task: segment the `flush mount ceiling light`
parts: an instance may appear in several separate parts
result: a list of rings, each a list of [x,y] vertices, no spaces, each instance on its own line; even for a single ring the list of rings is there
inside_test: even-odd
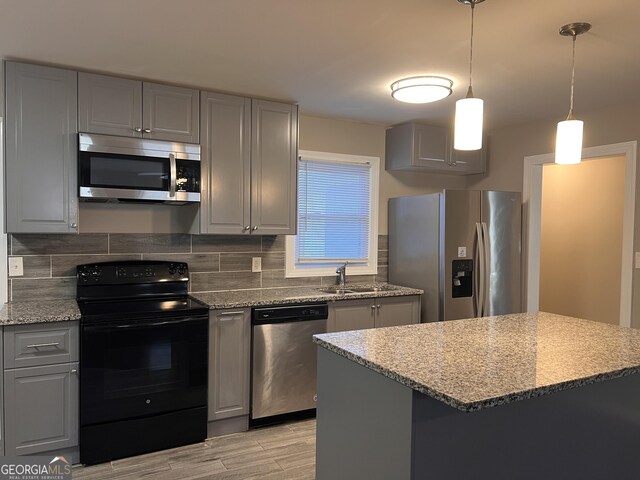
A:
[[[559,31],[560,35],[572,37],[573,46],[571,88],[569,113],[566,120],[559,122],[557,127],[555,164],[576,164],[581,163],[583,132],[583,122],[576,119],[573,113],[574,99],[575,69],[575,48],[577,36],[587,32],[592,28],[591,24],[587,23],[571,23],[561,27]]]
[[[391,84],[392,97],[397,100],[402,102],[418,104],[428,103],[440,100],[451,95],[453,82],[448,78],[437,76],[415,76],[398,80]]]
[[[478,150],[482,148],[483,118],[483,100],[478,98],[474,98],[472,87],[473,41],[474,25],[474,9],[475,5],[483,2],[485,0],[457,0],[459,3],[471,6],[471,24],[470,47],[469,78],[469,86],[466,98],[456,101],[455,116],[454,139],[454,149],[459,150]]]

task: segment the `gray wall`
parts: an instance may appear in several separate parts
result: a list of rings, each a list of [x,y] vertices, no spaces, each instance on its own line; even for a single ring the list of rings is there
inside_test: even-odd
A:
[[[556,123],[564,118],[551,119],[503,128],[490,132],[488,172],[484,175],[469,176],[467,187],[472,188],[522,191],[523,185],[524,159],[527,156],[550,153],[554,151]],[[587,112],[577,112],[577,117],[584,121],[584,147],[588,147],[640,140],[640,123],[638,119],[640,103],[630,103]],[[640,269],[635,269],[633,280],[632,326],[640,329]],[[639,251],[640,241],[640,171],[637,167],[636,190],[635,251]]]
[[[306,116],[300,116],[300,149],[307,150],[370,156],[375,156],[381,158],[380,169],[379,221],[378,225],[379,233],[387,234],[387,211],[388,199],[393,197],[437,192],[445,188],[466,188],[466,180],[464,176],[440,175],[426,173],[400,172],[390,173],[384,170],[385,147],[385,126],[377,124],[370,124],[334,119]]]

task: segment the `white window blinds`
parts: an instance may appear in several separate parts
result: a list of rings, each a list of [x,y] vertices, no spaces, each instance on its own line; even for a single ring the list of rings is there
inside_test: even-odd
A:
[[[371,196],[371,164],[367,162],[349,162],[306,158],[301,157],[298,168],[298,232],[295,244],[295,258],[297,263],[329,263],[346,262],[359,263],[368,261],[370,250]]]

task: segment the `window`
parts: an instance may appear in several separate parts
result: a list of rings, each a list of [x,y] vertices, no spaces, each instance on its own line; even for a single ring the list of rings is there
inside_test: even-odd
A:
[[[320,152],[301,151],[298,166],[298,183],[297,236],[287,236],[286,247],[286,277],[335,275],[336,267],[348,261],[347,274],[377,274],[377,238],[379,158]]]

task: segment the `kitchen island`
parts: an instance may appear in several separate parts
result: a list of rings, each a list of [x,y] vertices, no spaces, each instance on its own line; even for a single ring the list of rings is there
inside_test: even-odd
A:
[[[637,478],[640,473],[640,349],[640,331],[542,312],[318,335],[315,339],[318,347],[317,480],[362,479],[564,479]]]

